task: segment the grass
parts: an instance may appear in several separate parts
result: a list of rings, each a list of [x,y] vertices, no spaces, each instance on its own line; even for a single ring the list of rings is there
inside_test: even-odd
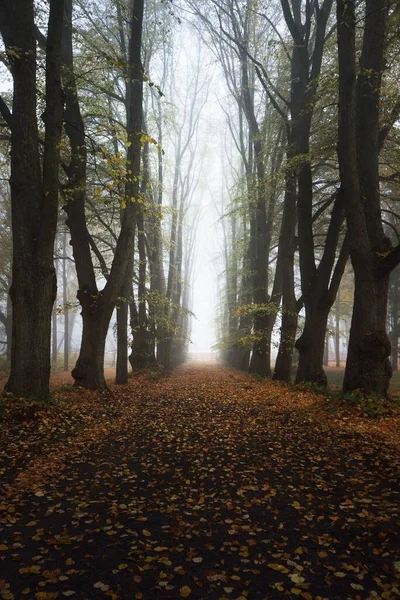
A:
[[[341,387],[343,382],[344,372],[344,368],[325,367],[325,371],[327,376],[329,386]],[[391,395],[396,396],[400,396],[400,371],[394,371],[390,383],[389,391]]]

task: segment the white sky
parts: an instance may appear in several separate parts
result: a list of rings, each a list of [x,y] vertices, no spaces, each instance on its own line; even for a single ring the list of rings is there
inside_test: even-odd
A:
[[[208,352],[216,342],[215,322],[217,314],[217,284],[218,272],[222,269],[220,239],[222,232],[219,222],[222,188],[225,184],[225,176],[223,170],[222,154],[225,150],[224,141],[225,116],[217,99],[227,93],[221,82],[224,78],[216,66],[214,57],[203,42],[201,48],[201,68],[210,82],[207,101],[201,113],[196,149],[199,158],[203,156],[198,184],[192,202],[194,206],[200,206],[200,219],[197,230],[196,246],[197,250],[193,281],[193,310],[195,317],[192,321],[191,343],[190,352]],[[181,23],[181,29],[175,38],[176,62],[174,66],[180,73],[182,84],[186,80],[185,71],[193,69],[193,57],[198,50],[197,43],[193,41],[195,34],[188,24]],[[182,86],[182,94],[186,93]]]

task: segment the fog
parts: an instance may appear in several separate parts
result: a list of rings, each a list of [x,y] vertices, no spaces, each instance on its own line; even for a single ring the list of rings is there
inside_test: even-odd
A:
[[[62,56],[60,74],[64,115],[54,193],[59,222],[52,234],[58,289],[52,316],[52,367],[71,369],[83,347],[105,348],[107,364],[128,363],[127,347],[132,368],[158,364],[168,370],[190,358],[218,353],[230,366],[262,375],[290,381],[296,368],[299,381],[318,381],[324,366],[341,365],[348,353],[354,286],[346,228],[346,215],[337,191],[343,189],[339,167],[338,72],[334,12],[321,19],[302,2],[283,11],[283,3],[232,2],[228,0],[127,3],[114,0],[74,0],[70,25],[63,32],[72,50]],[[4,48],[0,77],[2,128],[1,144],[2,282],[0,332],[5,356],[10,359],[12,314],[10,297],[12,244],[10,177],[12,78],[9,70],[18,56]],[[382,130],[385,147],[375,159],[375,174],[381,169],[380,182],[364,189],[380,189],[384,213],[378,237],[395,248],[399,218],[395,204],[399,187],[397,162],[398,106],[395,93],[382,97],[382,116],[392,115]],[[46,108],[52,104],[45,87],[46,59],[42,37],[47,33],[48,5],[39,0],[35,24],[40,30],[32,89],[33,107],[37,173],[43,167],[38,197],[43,198],[45,121]],[[390,329],[393,367],[397,368],[399,329],[398,303],[399,277],[394,270],[388,288],[388,316],[380,309],[381,329]],[[384,89],[397,89],[397,67],[384,71]],[[110,308],[99,341],[95,323],[105,318],[102,300],[110,290]],[[302,35],[307,61],[297,61],[298,36]],[[85,316],[84,293],[94,300]],[[126,43],[137,38],[139,22],[142,46]],[[93,340],[80,344],[90,326]],[[131,16],[140,5],[145,19]],[[356,8],[363,24],[363,2]],[[84,231],[84,244],[74,243]],[[373,256],[386,257],[386,247]],[[387,55],[394,50],[390,37]],[[358,45],[355,60],[362,54]],[[323,315],[316,307],[324,305]]]

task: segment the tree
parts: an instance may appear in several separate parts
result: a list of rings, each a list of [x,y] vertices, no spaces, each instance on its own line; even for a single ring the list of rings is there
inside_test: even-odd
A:
[[[71,158],[66,170],[68,181],[66,188],[67,201],[65,207],[68,216],[67,221],[70,231],[79,287],[77,295],[82,308],[83,330],[80,354],[76,365],[72,372],[76,384],[91,389],[105,388],[104,371],[104,358],[105,342],[112,313],[121,291],[128,263],[134,248],[134,233],[137,215],[140,211],[139,190],[140,161],[142,121],[143,69],[141,59],[141,46],[143,15],[143,0],[134,0],[132,7],[129,47],[129,61],[126,74],[128,115],[127,130],[127,180],[124,197],[122,203],[123,213],[120,231],[117,240],[113,259],[106,283],[102,290],[98,290],[91,252],[96,249],[87,227],[85,211],[86,185],[86,159],[87,151],[84,124],[81,114],[73,65],[72,28],[72,0],[67,0],[67,8],[69,21],[64,28],[63,41],[64,87],[66,100],[65,129],[71,145]]]
[[[36,34],[33,0],[4,0],[0,5],[0,28],[13,80],[13,98],[12,113],[2,104],[2,114],[11,128],[11,191],[13,251],[12,283],[10,293],[13,310],[11,373],[5,389],[19,396],[47,398],[49,393],[51,325],[52,308],[56,292],[56,283],[53,259],[53,251],[57,220],[59,178],[58,178],[63,105],[60,68],[61,37],[64,13],[64,0],[50,0],[45,61],[46,78],[45,89],[45,107],[42,119],[44,126],[44,141],[38,129],[42,127],[37,118],[37,77],[39,73],[36,46]],[[43,140],[43,156],[40,150]]]
[[[346,392],[361,388],[365,393],[386,396],[392,371],[389,359],[391,347],[386,330],[387,305],[390,273],[400,261],[400,245],[393,247],[383,228],[379,180],[379,155],[382,137],[379,120],[382,81],[385,65],[385,45],[389,7],[385,0],[366,0],[365,6],[364,25],[359,74],[356,78],[356,25],[354,1],[337,0],[339,76],[339,113],[338,154],[342,193],[345,197],[346,215],[350,245],[350,255],[355,278],[354,302],[346,367],[343,387]]]

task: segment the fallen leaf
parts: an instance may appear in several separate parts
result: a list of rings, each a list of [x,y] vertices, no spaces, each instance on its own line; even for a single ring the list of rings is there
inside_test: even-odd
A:
[[[180,596],[185,598],[190,596],[189,595],[191,594],[191,588],[187,586],[182,586],[180,589]]]

